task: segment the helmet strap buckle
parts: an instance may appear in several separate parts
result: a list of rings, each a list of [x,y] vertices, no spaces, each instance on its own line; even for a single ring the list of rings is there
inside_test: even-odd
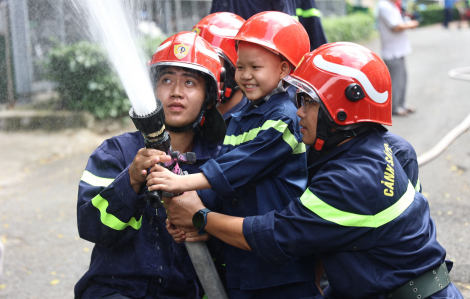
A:
[[[326,141],[317,137],[314,145],[315,150],[320,151],[321,151],[325,142]]]

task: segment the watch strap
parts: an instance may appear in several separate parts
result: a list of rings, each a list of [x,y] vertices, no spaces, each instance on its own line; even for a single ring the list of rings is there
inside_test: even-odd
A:
[[[198,234],[202,236],[203,235],[207,233],[204,229],[207,223],[207,215],[209,212],[213,212],[210,209],[206,208],[200,210],[196,213],[199,213],[203,215],[204,217],[204,222],[202,226],[197,230],[199,230]]]

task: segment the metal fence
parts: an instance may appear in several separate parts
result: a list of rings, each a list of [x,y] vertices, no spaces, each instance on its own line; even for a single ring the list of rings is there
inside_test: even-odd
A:
[[[53,88],[53,84],[47,81],[47,75],[43,63],[48,51],[58,43],[70,44],[78,41],[90,39],[89,29],[86,20],[86,10],[79,6],[80,0],[0,0],[0,32],[0,47],[5,45],[3,33],[7,30],[6,25],[8,23],[9,27],[12,53],[10,62],[14,71],[11,75],[13,79],[17,96],[28,101],[32,93]],[[137,20],[156,24],[157,29],[167,35],[180,31],[189,30],[201,19],[209,14],[212,0],[119,0],[129,2],[133,13]],[[318,7],[324,17],[346,14],[345,0],[316,0]],[[6,97],[5,79],[0,81],[0,103],[5,102]],[[4,49],[0,49],[0,71],[5,69],[7,60]],[[5,17],[9,15],[9,22],[5,22]]]
[[[316,0],[315,2],[322,15],[322,17],[337,16],[342,16],[346,14],[347,13],[346,8],[346,1],[344,0]]]

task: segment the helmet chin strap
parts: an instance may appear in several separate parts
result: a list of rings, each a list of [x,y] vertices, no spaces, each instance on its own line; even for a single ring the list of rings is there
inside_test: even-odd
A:
[[[234,79],[234,72],[232,72],[230,67],[226,66],[226,69],[225,67],[227,73],[224,84],[224,87],[221,93],[220,98],[220,103],[223,104],[227,103],[240,88],[237,84]]]
[[[179,133],[191,130],[195,132],[199,131],[203,124],[205,120],[205,116],[204,116],[206,109],[201,109],[201,110],[196,119],[194,122],[185,126],[180,127],[172,126],[166,124],[166,130],[171,131],[169,132]]]
[[[319,110],[317,124],[317,129],[315,142],[311,148],[318,153],[330,151],[336,147],[342,142],[350,138],[355,137],[367,131],[373,127],[374,123],[366,123],[354,129],[346,130],[338,130],[332,133],[332,126],[327,114],[322,107]]]

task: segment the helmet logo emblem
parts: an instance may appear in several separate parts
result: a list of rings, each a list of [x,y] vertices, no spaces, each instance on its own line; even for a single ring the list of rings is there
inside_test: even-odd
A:
[[[388,91],[380,93],[376,90],[370,81],[366,74],[359,70],[354,68],[329,62],[324,59],[321,55],[316,55],[313,60],[314,64],[319,68],[326,71],[340,75],[350,77],[356,79],[362,86],[371,99],[375,102],[381,104],[386,102],[388,98]]]
[[[201,29],[196,27],[195,26],[192,30],[192,32],[196,33],[196,34],[200,35]]]
[[[174,54],[178,59],[182,59],[187,56],[187,55],[189,52],[190,46],[182,43],[181,44],[175,45],[174,48]]]

